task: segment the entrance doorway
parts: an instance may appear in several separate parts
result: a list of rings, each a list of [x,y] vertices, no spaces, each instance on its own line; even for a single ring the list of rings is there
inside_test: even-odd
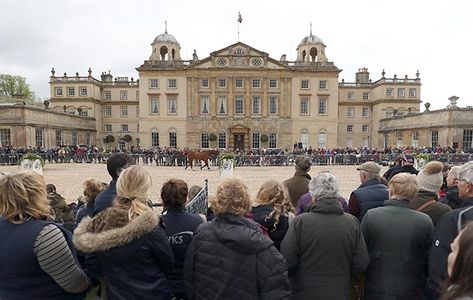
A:
[[[244,142],[245,134],[234,134],[234,149],[238,148],[239,150],[243,150],[244,148]]]

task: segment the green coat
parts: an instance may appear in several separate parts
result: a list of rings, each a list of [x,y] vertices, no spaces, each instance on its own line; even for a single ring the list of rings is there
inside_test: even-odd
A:
[[[310,179],[311,181],[311,176],[306,172],[296,171],[293,177],[283,182],[286,187],[288,191],[290,200],[294,207],[297,207],[298,201],[300,197],[304,194],[308,192],[308,186]]]
[[[365,214],[361,225],[370,256],[370,263],[367,270],[365,285],[365,300],[374,299],[378,300],[387,299],[419,300],[424,298],[424,293],[428,269],[429,252],[432,240],[433,226],[431,218],[425,214],[411,209],[409,201],[403,200],[386,200],[383,207],[371,209]]]
[[[59,223],[69,223],[74,222],[74,218],[73,213],[71,209],[67,204],[64,198],[60,195],[56,193],[48,193],[48,198],[50,206],[53,211],[55,216],[54,220]]]

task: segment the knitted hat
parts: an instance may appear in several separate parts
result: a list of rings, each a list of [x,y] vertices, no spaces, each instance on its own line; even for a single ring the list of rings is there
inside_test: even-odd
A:
[[[440,189],[443,183],[443,176],[442,172],[443,168],[443,164],[438,161],[431,161],[425,165],[424,169],[417,175],[417,179],[419,190],[429,191],[432,192],[437,193]]]

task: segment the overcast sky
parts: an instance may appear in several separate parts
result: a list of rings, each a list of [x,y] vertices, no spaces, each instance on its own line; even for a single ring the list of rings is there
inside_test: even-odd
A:
[[[327,46],[325,54],[341,70],[339,81],[354,82],[356,69],[367,66],[374,82],[379,79],[384,68],[388,78],[395,76],[413,78],[419,69],[422,86],[421,100],[432,103],[431,109],[444,108],[452,94],[460,97],[459,106],[473,105],[473,88],[469,77],[473,68],[473,0],[401,0],[391,1],[369,0],[301,0],[285,1],[163,0],[106,1],[88,0],[75,1],[69,0],[20,0],[12,1],[0,0],[0,72],[24,76],[38,96],[48,98],[50,69],[54,67],[57,75],[62,73],[86,75],[88,67],[92,68],[94,77],[99,78],[102,71],[111,71],[112,75],[138,78],[137,68],[152,53],[150,44],[157,35],[164,32],[164,20],[168,22],[168,32],[176,37],[181,46],[181,58],[191,59],[194,48],[201,59],[207,57],[209,53],[237,42],[237,18],[240,10],[243,20],[240,29],[240,41],[267,53],[277,61],[285,53],[288,60],[295,60],[297,47],[303,37],[308,36],[311,22],[314,34],[323,40]]]

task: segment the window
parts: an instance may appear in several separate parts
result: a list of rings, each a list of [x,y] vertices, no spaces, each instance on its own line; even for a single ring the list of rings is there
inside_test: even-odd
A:
[[[79,115],[85,117],[89,116],[88,115],[88,111],[83,109],[83,110],[80,111]]]
[[[112,111],[111,106],[105,106],[104,109],[104,116],[107,117],[111,117],[112,115]]]
[[[168,102],[168,114],[177,114],[177,96],[173,95],[169,95],[167,96]]]
[[[63,96],[63,91],[62,87],[56,87],[55,90],[55,95],[58,96]]]
[[[177,80],[175,79],[168,79],[168,87],[169,89],[173,89],[177,88]]]
[[[252,136],[252,148],[260,148],[260,133],[253,133]]]
[[[75,131],[72,131],[72,143],[73,145],[77,145],[79,144],[78,141],[78,136],[77,131],[73,130]]]
[[[253,96],[252,99],[252,114],[260,114],[261,112],[261,100],[260,96]]]
[[[112,91],[104,91],[104,99],[106,100],[110,100],[112,99],[111,92]]]
[[[123,151],[124,149],[125,151],[126,146],[126,142],[122,140],[119,140],[118,143],[118,148]]]
[[[415,98],[416,96],[416,89],[414,88],[410,88],[409,91],[409,98]]]
[[[252,87],[255,88],[261,88],[261,80],[259,79],[253,79],[252,82]]]
[[[209,133],[207,132],[203,132],[201,135],[201,148],[207,149],[208,147],[209,149]]]
[[[128,91],[120,91],[120,100],[127,100],[128,98]]]
[[[202,79],[201,82],[201,87],[204,88],[209,88],[209,79]]]
[[[87,96],[87,88],[85,87],[79,87],[79,95],[82,96]]]
[[[347,117],[354,117],[354,107],[347,107]]]
[[[152,96],[150,99],[150,114],[159,114],[159,98],[155,96]]]
[[[347,132],[351,133],[352,131],[353,133],[353,125],[347,125]]]
[[[473,130],[469,129],[465,129],[464,131],[463,129],[463,149],[468,150],[472,148],[473,148]]]
[[[363,107],[362,112],[362,116],[365,117],[369,117],[370,113],[370,108],[368,107]]]
[[[105,124],[105,131],[108,132],[112,132],[112,124]]]
[[[301,89],[309,89],[309,80],[301,80]]]
[[[57,129],[56,128],[55,133],[56,146],[58,146],[62,144],[62,134],[61,130]]]
[[[124,132],[128,132],[128,124],[121,124],[121,131]]]
[[[149,82],[149,88],[151,89],[155,89],[159,88],[159,80],[157,79],[150,79]]]
[[[369,129],[368,131],[369,128],[368,125],[362,125],[362,133],[368,133]]]
[[[244,114],[244,96],[239,95],[235,97],[235,114],[240,115]]]
[[[218,87],[221,88],[226,88],[227,84],[227,83],[226,79],[218,79]]]
[[[175,131],[171,131],[170,133],[169,131],[169,146],[175,148],[177,147],[177,136]]]
[[[302,143],[302,147],[303,149],[307,148],[309,140],[309,136],[306,130],[304,130],[306,129],[302,130],[300,137],[300,143]]]
[[[121,117],[127,117],[128,115],[128,107],[126,106],[121,106]]]
[[[269,99],[269,114],[272,115],[277,115],[278,111],[278,97],[276,96],[270,96]]]
[[[302,99],[301,97],[300,108],[300,115],[308,115],[309,113],[309,98],[305,97],[303,97]]]
[[[363,92],[363,100],[369,100],[369,92]]]
[[[75,96],[75,88],[73,87],[69,87],[67,88],[68,94],[68,96]]]
[[[277,88],[278,86],[278,80],[276,79],[270,79],[269,82],[269,87],[272,88]]]
[[[321,148],[325,148],[326,146],[326,135],[325,131],[321,131],[318,135],[318,147]]]
[[[412,132],[412,146],[414,147],[418,147],[419,143],[418,136],[418,132],[414,132],[416,131]]]
[[[403,139],[402,132],[396,132],[396,146],[398,147],[402,147],[403,145],[402,141]]]
[[[0,146],[10,146],[11,144],[11,133],[10,129],[4,128],[2,129],[0,129]]]
[[[201,114],[205,114],[204,115],[210,114],[209,113],[210,97],[206,95],[207,96],[201,96]]]
[[[219,132],[218,137],[218,148],[222,149],[226,148],[226,133],[224,132]]]
[[[235,82],[235,87],[238,88],[243,88],[243,79],[236,79]]]
[[[327,81],[325,80],[320,80],[319,83],[319,89],[322,90],[327,90]]]
[[[327,98],[319,98],[319,105],[318,114],[321,115],[326,115],[327,113],[327,102],[328,102]]]
[[[404,98],[405,96],[405,89],[403,88],[398,88],[397,91],[397,97],[400,98]]]
[[[218,96],[217,99],[218,106],[218,110],[217,111],[219,115],[224,115],[228,112],[226,112],[227,102],[227,97],[225,96]]]
[[[384,134],[383,139],[383,147],[386,148],[389,146],[389,136],[388,134]]]
[[[394,89],[392,88],[387,88],[386,93],[386,97],[394,97]]]
[[[355,92],[351,91],[350,90],[347,94],[347,99],[351,101],[355,100]]]
[[[277,133],[273,132],[271,133],[269,133],[268,138],[269,136],[268,143],[268,147],[272,149],[275,148],[277,148]]]
[[[154,147],[159,147],[159,132],[158,132],[154,129],[151,133],[151,146]]]

